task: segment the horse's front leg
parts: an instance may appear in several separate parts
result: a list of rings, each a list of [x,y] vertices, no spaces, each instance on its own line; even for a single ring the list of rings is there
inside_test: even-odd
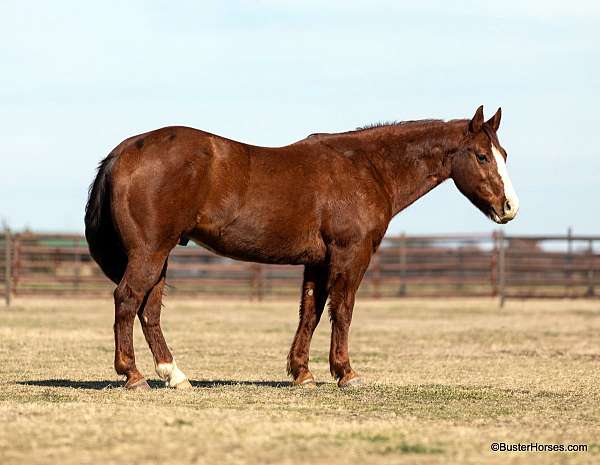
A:
[[[329,359],[331,373],[338,381],[338,386],[342,388],[363,384],[360,378],[350,365],[348,346],[348,339],[356,293],[369,263],[373,249],[369,246],[356,246],[337,250],[332,255],[329,283],[330,291],[329,309],[332,328]]]
[[[313,334],[320,320],[328,294],[327,289],[328,269],[325,267],[306,265],[304,271],[299,314],[300,318],[297,330],[289,352],[287,366],[288,374],[293,375],[293,384],[314,387],[315,383],[314,377],[308,368],[310,344]]]

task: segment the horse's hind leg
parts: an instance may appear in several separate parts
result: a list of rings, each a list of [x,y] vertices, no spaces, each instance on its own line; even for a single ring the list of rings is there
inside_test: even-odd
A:
[[[160,279],[148,294],[144,304],[139,309],[138,314],[145,338],[149,346],[154,358],[156,371],[160,378],[164,380],[167,386],[179,389],[183,389],[192,388],[185,374],[178,368],[174,359],[166,343],[160,324],[160,318],[163,293],[165,285],[165,279],[167,264],[165,263]]]
[[[129,389],[148,389],[149,387],[143,376],[136,367],[133,343],[133,323],[137,312],[149,292],[158,282],[161,277],[161,273],[167,254],[151,254],[139,252],[129,254],[127,267],[123,278],[114,292],[115,304],[115,321],[114,325],[115,347],[115,368],[118,374],[126,376],[127,380],[125,387]]]
[[[314,332],[320,320],[327,298],[327,286],[328,272],[327,267],[306,266],[304,272],[300,309],[300,320],[288,357],[287,371],[294,377],[293,384],[314,386],[314,378],[308,367],[310,343]]]

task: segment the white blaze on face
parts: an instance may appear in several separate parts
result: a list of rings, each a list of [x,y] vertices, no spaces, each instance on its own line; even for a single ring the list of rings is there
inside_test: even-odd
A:
[[[510,208],[504,211],[504,219],[510,220],[516,216],[519,208],[519,200],[509,176],[504,158],[499,149],[492,143],[492,152],[495,158],[496,163],[499,175],[502,181],[504,188],[505,197],[510,206]]]

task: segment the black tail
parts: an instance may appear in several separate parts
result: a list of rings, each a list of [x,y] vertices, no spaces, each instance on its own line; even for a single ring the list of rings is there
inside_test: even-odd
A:
[[[111,170],[116,158],[116,154],[112,153],[99,163],[97,176],[90,188],[85,214],[85,234],[91,255],[106,275],[114,282],[118,284],[124,275],[127,264],[127,256],[123,248],[122,243],[114,225],[111,208]]]

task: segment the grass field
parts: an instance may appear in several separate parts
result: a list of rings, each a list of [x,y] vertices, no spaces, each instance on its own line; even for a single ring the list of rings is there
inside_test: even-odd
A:
[[[600,303],[578,301],[544,302],[510,302],[501,311],[493,300],[465,300],[358,302],[350,340],[353,365],[368,384],[360,390],[339,390],[328,373],[329,324],[323,320],[313,340],[312,370],[321,383],[315,391],[290,387],[285,374],[285,358],[296,326],[297,310],[295,302],[264,303],[180,301],[167,299],[162,325],[179,364],[196,388],[184,392],[168,390],[155,381],[151,392],[125,392],[113,370],[112,304],[108,298],[100,301],[20,300],[10,310],[0,309],[0,463],[5,464],[126,464],[159,463],[239,464],[252,463],[292,464],[489,463],[600,463]],[[492,442],[521,443],[588,444],[588,452],[491,452]],[[156,379],[150,354],[136,322],[136,351],[138,366],[149,379]]]

